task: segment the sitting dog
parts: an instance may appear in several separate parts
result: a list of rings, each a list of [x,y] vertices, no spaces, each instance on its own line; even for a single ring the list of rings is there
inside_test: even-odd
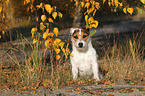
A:
[[[94,48],[92,47],[90,34],[89,30],[78,28],[71,28],[70,30],[72,45],[72,53],[70,53],[74,56],[70,56],[71,63],[72,67],[72,71],[73,79],[76,80],[77,80],[78,76],[79,75],[84,77],[88,77],[86,78],[93,76],[93,79],[97,80],[95,81],[100,81],[99,75],[100,75],[99,71],[99,67],[97,61],[97,57],[98,57]]]

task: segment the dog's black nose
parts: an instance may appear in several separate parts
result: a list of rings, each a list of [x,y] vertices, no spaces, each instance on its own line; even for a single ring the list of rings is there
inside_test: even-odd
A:
[[[80,43],[78,44],[81,49],[83,47],[83,43]]]

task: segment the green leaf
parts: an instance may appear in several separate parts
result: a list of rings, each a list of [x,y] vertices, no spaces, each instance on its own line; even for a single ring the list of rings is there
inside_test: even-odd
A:
[[[44,31],[43,30],[47,27],[42,24],[44,23],[40,23],[40,30]]]
[[[37,36],[38,34],[38,38],[40,38],[40,34],[41,35],[38,31]]]
[[[92,30],[94,31],[91,31],[90,36],[94,35],[96,32],[96,30]]]
[[[88,23],[86,26],[86,29],[90,28],[89,27]]]
[[[138,13],[141,14],[143,13],[143,9],[138,9]]]

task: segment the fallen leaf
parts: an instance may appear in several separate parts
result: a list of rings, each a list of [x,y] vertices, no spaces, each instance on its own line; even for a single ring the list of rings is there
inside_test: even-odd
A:
[[[120,93],[123,92],[123,89],[120,89],[119,91]]]
[[[115,89],[111,89],[110,92],[113,92],[114,90]]]
[[[80,88],[76,88],[77,91],[80,91]]]
[[[19,83],[16,81],[15,80],[14,85],[17,85]]]
[[[136,83],[130,83],[130,85],[134,85]]]
[[[134,90],[134,88],[128,90],[131,92],[135,91]]]
[[[9,90],[10,88],[10,84],[6,84],[5,89]]]
[[[138,81],[133,81],[134,83],[138,83]]]
[[[68,89],[67,92],[72,92],[74,90],[72,89]]]
[[[20,88],[22,89],[20,90],[26,90],[28,88],[25,86]]]
[[[141,88],[138,90],[142,91],[145,91],[145,88]]]
[[[114,94],[108,94],[108,96],[114,96]]]
[[[37,91],[33,91],[33,96],[36,92]]]

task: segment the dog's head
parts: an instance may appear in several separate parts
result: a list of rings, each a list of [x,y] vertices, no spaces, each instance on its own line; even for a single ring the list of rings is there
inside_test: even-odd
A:
[[[70,28],[70,32],[72,37],[72,42],[79,51],[83,51],[87,48],[89,40],[90,40],[89,30],[80,28]]]

